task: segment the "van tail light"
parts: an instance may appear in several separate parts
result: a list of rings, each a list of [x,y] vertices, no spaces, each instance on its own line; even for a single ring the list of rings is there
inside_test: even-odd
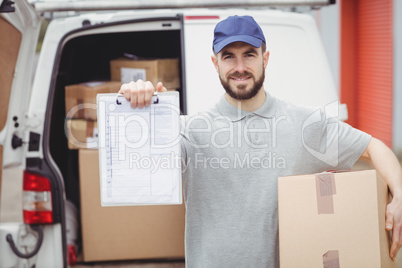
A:
[[[71,265],[75,265],[77,261],[76,253],[76,249],[74,245],[67,245],[68,264],[71,266]]]
[[[46,177],[26,171],[24,171],[23,180],[23,212],[24,222],[27,224],[48,224],[53,222],[52,207],[51,186],[50,181]]]

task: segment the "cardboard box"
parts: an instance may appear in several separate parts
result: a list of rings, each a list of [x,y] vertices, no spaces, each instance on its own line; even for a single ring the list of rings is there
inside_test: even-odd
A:
[[[185,209],[184,205],[143,206],[101,207],[100,202],[100,187],[98,150],[93,150],[79,149],[79,158],[80,193],[81,201],[81,222],[83,257],[84,261],[103,261],[137,259],[154,259],[177,258],[184,258],[184,239]]]
[[[98,149],[98,132],[97,121],[78,119],[67,119],[66,122],[67,129],[68,147],[71,150],[83,148],[92,149]]]
[[[397,263],[389,257],[389,250],[390,244],[389,233],[385,229],[385,212],[388,201],[388,189],[386,184],[378,175],[375,170],[335,173],[325,173],[309,175],[282,177],[278,181],[279,237],[280,251],[280,262],[281,268],[294,267],[302,268],[321,267],[363,267],[368,268],[389,267],[397,267]]]
[[[164,87],[169,88],[180,88],[180,84],[179,59],[164,59],[142,60],[134,60],[126,58],[118,58],[120,59],[110,60],[111,76],[111,80],[115,81],[119,81],[123,83],[127,83],[141,79],[145,81],[151,81],[155,85],[159,82],[163,82]]]
[[[97,120],[96,101],[96,95],[100,93],[117,93],[121,87],[121,83],[116,81],[93,81],[79,84],[69,85],[65,87],[65,95],[66,117],[69,118],[75,118],[93,120]]]

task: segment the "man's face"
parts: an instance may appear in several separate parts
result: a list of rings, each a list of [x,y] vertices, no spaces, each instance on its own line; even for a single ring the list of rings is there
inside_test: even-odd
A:
[[[217,56],[212,56],[212,60],[219,75],[222,85],[228,94],[233,98],[239,100],[245,100],[253,98],[259,91],[262,88],[265,77],[265,70],[268,60],[269,55],[268,51],[263,54],[261,48],[256,48],[246,43],[240,42],[235,42],[225,47],[219,52]]]

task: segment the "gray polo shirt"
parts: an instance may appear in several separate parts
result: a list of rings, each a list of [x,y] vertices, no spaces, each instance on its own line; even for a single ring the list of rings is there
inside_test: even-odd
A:
[[[185,243],[187,267],[279,267],[277,187],[277,180],[280,176],[315,173],[333,169],[349,169],[364,151],[370,140],[370,136],[342,122],[335,120],[337,103],[329,104],[324,109],[297,106],[275,98],[267,93],[267,98],[262,107],[253,113],[243,111],[229,104],[224,96],[212,110],[198,115],[185,118],[182,126],[183,178],[184,197],[186,205],[186,230]]]

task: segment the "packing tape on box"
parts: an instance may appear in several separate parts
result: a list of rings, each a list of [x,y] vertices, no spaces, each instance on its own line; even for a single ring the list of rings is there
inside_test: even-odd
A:
[[[94,128],[95,124],[94,121],[88,121],[87,119],[86,124],[86,137],[94,137]]]
[[[315,175],[316,183],[317,206],[318,214],[334,214],[333,195],[337,193],[336,192],[334,173],[320,173]]]
[[[83,110],[82,108],[78,110],[78,117],[76,118],[84,118],[84,108]],[[81,98],[77,98],[77,106],[81,104],[84,104],[84,100]]]
[[[330,250],[332,251],[328,251],[322,256],[323,260],[323,268],[340,268],[339,257],[339,251],[337,250]]]

